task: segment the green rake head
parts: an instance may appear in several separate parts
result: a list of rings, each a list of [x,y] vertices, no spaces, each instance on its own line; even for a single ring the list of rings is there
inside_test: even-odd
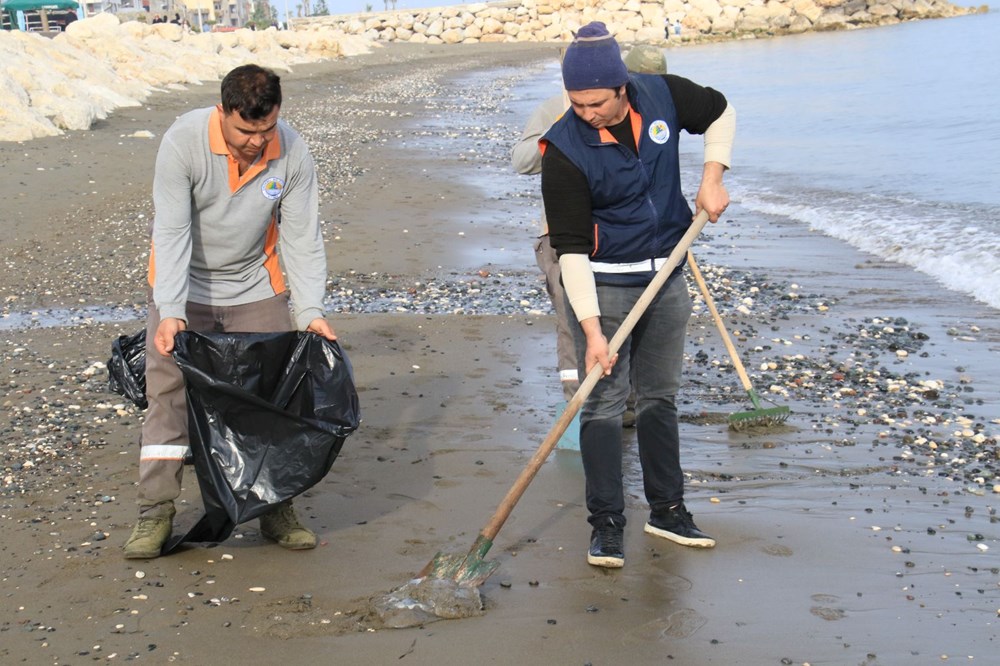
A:
[[[790,409],[785,406],[778,406],[766,408],[762,406],[759,396],[752,389],[747,392],[755,409],[749,411],[734,413],[729,416],[729,428],[737,432],[753,428],[778,426],[786,422],[790,414]]]

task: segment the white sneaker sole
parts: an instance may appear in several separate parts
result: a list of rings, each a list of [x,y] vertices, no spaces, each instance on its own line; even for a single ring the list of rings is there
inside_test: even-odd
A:
[[[624,558],[609,557],[607,556],[600,557],[588,554],[587,560],[590,565],[608,568],[622,568],[624,564]]]
[[[692,538],[684,537],[668,531],[657,528],[647,522],[644,527],[644,532],[666,539],[685,546],[701,548],[713,548],[716,544],[715,540],[711,538]]]

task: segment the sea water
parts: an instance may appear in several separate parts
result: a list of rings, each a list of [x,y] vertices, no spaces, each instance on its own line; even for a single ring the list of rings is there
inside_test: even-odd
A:
[[[738,112],[733,168],[725,180],[733,201],[744,213],[781,217],[802,224],[878,256],[915,267],[949,288],[1000,309],[1000,121],[1000,90],[995,83],[1000,72],[1000,12],[911,22],[894,26],[670,48],[666,49],[669,71],[722,91]],[[556,63],[542,71],[517,106],[538,103],[560,85]],[[692,159],[701,158],[701,139],[684,136],[681,151]],[[691,199],[698,180],[684,184]]]

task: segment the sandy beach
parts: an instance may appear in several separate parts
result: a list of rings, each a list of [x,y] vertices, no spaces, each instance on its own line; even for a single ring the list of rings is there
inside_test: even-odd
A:
[[[301,66],[284,76],[284,116],[311,142],[320,172],[334,325],[353,364],[364,418],[325,480],[296,502],[322,542],[314,552],[286,552],[261,538],[253,521],[215,548],[192,547],[152,561],[125,561],[120,552],[134,519],[141,412],[105,390],[111,340],[142,326],[152,167],[159,138],[179,113],[216,102],[217,84],[152,97],[141,108],[119,110],[90,130],[0,147],[6,252],[0,268],[3,468],[0,477],[0,577],[5,604],[0,612],[0,659],[6,664],[164,663],[529,664],[865,664],[994,663],[1000,610],[1000,479],[1000,385],[995,372],[1000,336],[996,310],[946,290],[913,269],[876,259],[817,232],[731,207],[723,222],[708,229],[695,250],[760,393],[793,411],[785,427],[734,434],[726,429],[726,415],[750,407],[704,305],[692,320],[681,406],[688,507],[719,544],[714,550],[685,549],[642,533],[646,514],[632,432],[625,438],[629,517],[624,570],[601,570],[585,563],[589,536],[578,452],[556,450],[522,498],[489,553],[501,566],[482,588],[484,615],[403,629],[385,629],[371,614],[371,602],[410,579],[439,551],[465,552],[551,427],[561,393],[553,377],[555,330],[531,251],[539,182],[511,174],[507,153],[524,121],[505,110],[520,78],[557,58],[555,45],[392,46],[348,59]],[[189,467],[180,520],[201,505],[195,475]]]

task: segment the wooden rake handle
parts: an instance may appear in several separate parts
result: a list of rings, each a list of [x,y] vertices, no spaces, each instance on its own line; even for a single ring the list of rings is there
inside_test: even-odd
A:
[[[490,520],[480,532],[480,536],[492,542],[527,488],[603,374],[603,368],[598,363],[588,374],[527,465],[501,502]],[[703,211],[696,216],[688,229],[637,301],[618,329],[609,343],[609,357],[614,357],[636,324],[676,267],[680,264],[694,240],[701,232],[708,220],[708,214]]]
[[[743,386],[746,391],[752,391],[752,385],[736,349],[733,344],[726,327],[718,312],[713,299],[709,291],[693,255],[689,253],[687,259],[689,266],[718,329]]]

